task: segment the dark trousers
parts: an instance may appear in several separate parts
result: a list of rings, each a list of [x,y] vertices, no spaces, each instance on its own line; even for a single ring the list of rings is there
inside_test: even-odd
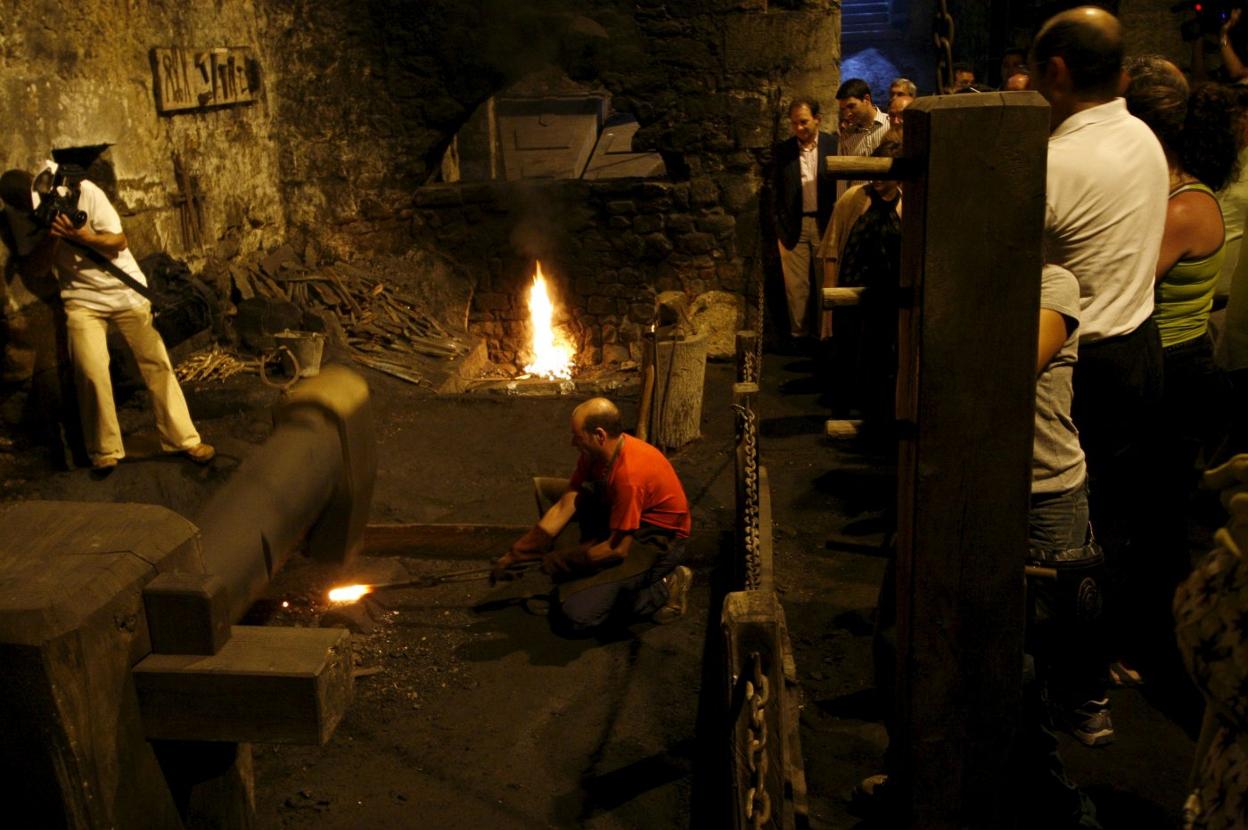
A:
[[[660,609],[668,600],[668,589],[663,579],[684,561],[684,543],[673,531],[644,524],[633,535],[628,556],[625,561],[592,575],[569,579],[556,587],[554,603],[557,610],[556,623],[571,634],[588,633],[609,623],[623,623],[648,617]],[[590,504],[589,499],[581,498],[571,522],[555,540],[554,549],[566,549],[591,541],[601,541],[610,534],[607,506]],[[568,479],[534,478],[534,485],[539,517],[567,491]]]
[[[1068,708],[1105,697],[1105,663],[1101,616],[1100,584],[1104,581],[1104,558],[1089,529],[1086,483],[1064,493],[1032,493],[1029,514],[1029,562],[1056,571],[1057,578],[1037,577],[1028,580],[1029,616],[1027,631],[1027,652],[1034,656],[1037,681],[1058,704]]]
[[[1105,553],[1107,578],[1105,597],[1105,617],[1110,657],[1146,649],[1147,633],[1142,631],[1139,624],[1157,610],[1149,607],[1147,583],[1157,508],[1158,468],[1146,455],[1156,431],[1163,388],[1163,362],[1160,338],[1155,324],[1150,318],[1130,334],[1081,345],[1073,377],[1074,394],[1072,413],[1087,460],[1091,522]]]

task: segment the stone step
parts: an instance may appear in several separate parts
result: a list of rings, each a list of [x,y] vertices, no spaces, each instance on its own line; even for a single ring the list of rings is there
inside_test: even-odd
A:
[[[873,26],[877,24],[888,24],[890,20],[887,10],[879,12],[857,12],[842,15],[842,26],[843,30],[849,28],[861,28],[865,26]]]

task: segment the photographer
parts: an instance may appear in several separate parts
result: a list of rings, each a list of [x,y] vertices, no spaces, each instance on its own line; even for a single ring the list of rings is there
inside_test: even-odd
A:
[[[66,184],[51,161],[35,176],[13,169],[0,176],[0,197],[16,221],[47,231],[35,254],[49,254],[58,278],[67,321],[69,346],[85,442],[94,470],[109,472],[125,454],[113,399],[106,337],[109,324],[114,325],[130,346],[149,394],[163,451],[184,454],[196,463],[207,463],[215,454],[212,446],[202,443],[194,426],[163,342],[153,326],[150,302],[126,281],[146,288],[146,280],[128,247],[119,216],[102,190],[89,180]],[[114,272],[123,271],[128,281]]]
[[[1238,8],[1231,11],[1229,17],[1221,26],[1219,41],[1220,52],[1227,75],[1227,81],[1231,83],[1238,83],[1248,76],[1248,69],[1241,61],[1230,41],[1229,32],[1237,25],[1243,10]]]

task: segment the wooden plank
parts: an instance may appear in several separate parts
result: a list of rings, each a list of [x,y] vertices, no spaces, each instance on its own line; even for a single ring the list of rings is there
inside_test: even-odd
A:
[[[233,626],[230,639],[216,655],[184,655],[152,654],[132,669],[144,728],[148,739],[313,744],[325,744],[346,711],[352,695],[350,636],[344,629],[321,629]]]
[[[919,173],[920,167],[909,158],[889,158],[842,156],[825,156],[826,171],[835,178],[844,179],[883,180],[907,180],[915,178]]]
[[[908,827],[937,828],[1010,826],[1015,805],[1006,803],[1008,758],[1020,720],[1023,618],[1023,565],[1026,548],[1034,394],[1034,376],[1049,109],[1038,93],[921,97],[906,112],[905,156],[927,159],[926,175],[907,185],[903,221],[902,290],[911,289],[917,301],[901,309],[898,417],[903,423],[899,468],[897,563],[898,640],[895,756],[897,793]]]
[[[226,586],[215,576],[204,574],[170,574],[158,575],[143,588],[143,598],[153,652],[164,654],[188,654],[209,655],[217,653],[230,636],[229,603]]]

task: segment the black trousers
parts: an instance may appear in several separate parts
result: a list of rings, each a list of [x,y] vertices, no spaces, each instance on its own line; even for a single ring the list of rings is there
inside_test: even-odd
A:
[[[1141,625],[1151,620],[1166,628],[1169,617],[1164,611],[1160,621],[1148,587],[1149,573],[1155,564],[1155,517],[1158,513],[1158,468],[1149,455],[1159,428],[1164,369],[1160,335],[1151,318],[1129,334],[1079,346],[1079,359],[1074,369],[1072,414],[1088,464],[1090,520],[1105,553],[1107,578],[1105,605],[1105,627],[1110,658],[1147,651],[1152,634]]]

